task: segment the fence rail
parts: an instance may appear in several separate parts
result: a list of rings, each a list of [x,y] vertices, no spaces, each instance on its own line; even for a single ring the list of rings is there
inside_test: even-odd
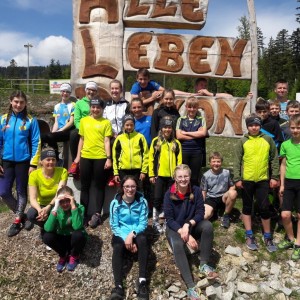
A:
[[[25,91],[27,91],[33,93],[49,93],[49,80],[47,79],[29,79],[28,83],[27,84],[27,79],[2,79],[1,89],[6,90],[14,90],[19,89]]]

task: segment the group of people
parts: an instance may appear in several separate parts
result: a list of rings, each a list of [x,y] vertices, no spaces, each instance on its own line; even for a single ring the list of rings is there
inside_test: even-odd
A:
[[[285,121],[280,115],[282,101],[267,101],[260,99],[256,105],[256,113],[246,118],[247,133],[236,146],[232,180],[229,170],[222,168],[223,156],[217,151],[209,155],[210,169],[200,178],[201,169],[205,155],[205,140],[207,133],[205,118],[199,111],[197,95],[211,95],[201,79],[196,85],[204,85],[186,100],[186,115],[181,117],[175,104],[175,91],[166,89],[150,79],[150,74],[145,68],[137,71],[137,81],[131,89],[132,98],[130,103],[122,97],[122,83],[114,79],[110,84],[111,99],[107,103],[98,97],[98,85],[92,81],[87,82],[85,88],[86,96],[74,103],[69,100],[72,88],[68,83],[61,85],[62,101],[54,107],[55,122],[51,133],[41,137],[37,120],[28,114],[26,95],[20,91],[12,93],[8,112],[0,117],[0,150],[2,154],[2,162],[0,166],[0,196],[15,214],[15,219],[7,233],[9,237],[17,235],[21,229],[31,230],[35,224],[39,226],[43,242],[59,254],[56,270],[61,273],[65,268],[72,272],[77,266],[88,236],[86,230],[88,226],[95,228],[102,223],[101,214],[104,202],[106,184],[112,180],[120,188],[110,205],[110,220],[113,252],[112,263],[115,286],[111,293],[111,300],[124,298],[122,266],[124,252],[138,253],[139,269],[137,292],[139,299],[149,299],[147,276],[147,262],[149,248],[145,231],[148,225],[148,216],[152,209],[152,226],[155,233],[165,233],[177,266],[187,286],[188,298],[195,300],[200,299],[186,255],[186,247],[193,251],[201,250],[199,270],[211,280],[219,276],[210,264],[213,240],[213,227],[209,220],[218,210],[222,211],[221,226],[229,229],[231,212],[237,197],[237,188],[242,190],[243,207],[242,211],[247,247],[252,250],[258,249],[252,229],[251,215],[255,195],[263,227],[263,236],[267,250],[271,252],[294,247],[292,259],[300,259],[300,229],[295,241],[291,220],[294,201],[299,218],[300,208],[298,204],[299,176],[296,169],[299,164],[300,121],[298,101],[289,101],[285,108],[286,112]],[[279,168],[278,149],[281,158],[279,194],[282,220],[287,233],[286,239],[277,246],[273,243],[270,220],[269,190],[279,186]],[[69,140],[73,162],[69,170],[57,166],[58,158],[57,142]],[[81,189],[79,204],[75,201],[72,189],[67,186],[68,173],[80,179]],[[25,213],[27,201],[27,186],[29,191],[30,209]],[[16,180],[16,197],[12,192]],[[231,95],[222,93],[223,98]],[[158,106],[153,105],[159,100]],[[41,149],[42,144],[48,145]],[[152,116],[147,115],[152,110]]]

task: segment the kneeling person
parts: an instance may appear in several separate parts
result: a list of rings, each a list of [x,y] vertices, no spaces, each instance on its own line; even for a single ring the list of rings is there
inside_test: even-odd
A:
[[[214,152],[209,156],[210,170],[204,173],[201,182],[201,186],[203,197],[205,200],[205,214],[204,218],[209,219],[213,216],[214,212],[218,211],[218,209],[222,209],[224,212],[224,214],[220,225],[227,229],[230,225],[230,219],[229,215],[235,203],[237,197],[237,193],[234,186],[233,182],[230,177],[230,171],[222,168],[223,158],[219,152]]]

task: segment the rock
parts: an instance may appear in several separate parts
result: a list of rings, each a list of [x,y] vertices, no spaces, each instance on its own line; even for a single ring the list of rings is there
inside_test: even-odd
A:
[[[256,285],[245,282],[238,282],[237,285],[237,289],[238,291],[243,293],[250,294],[257,293],[258,291],[258,287]]]
[[[282,291],[286,296],[290,296],[290,295],[292,292],[292,290],[286,287],[284,287],[283,286]]]
[[[296,267],[296,263],[294,261],[290,260],[288,260],[287,263],[291,268],[295,268]]]
[[[175,282],[174,281],[173,285],[179,287],[183,286],[181,285],[183,284],[179,281]]]
[[[275,290],[280,291],[281,291],[283,287],[282,286],[281,282],[277,280],[272,280],[269,284],[270,287]]]
[[[280,293],[274,296],[274,300],[286,300],[286,295],[285,297],[284,293]]]
[[[276,291],[270,287],[269,286],[268,284],[263,282],[264,283],[259,284],[259,290],[260,292],[268,295],[272,295],[276,293]]]
[[[233,299],[233,292],[229,291],[222,294],[222,300],[229,300]]]
[[[237,247],[233,247],[229,245],[225,250],[225,253],[228,254],[229,254],[240,257],[241,255],[242,257],[242,253],[241,248]]]
[[[228,292],[234,293],[236,289],[235,284],[233,282],[229,282],[227,285],[227,288]]]
[[[245,258],[248,263],[255,263],[253,262],[257,261],[257,256],[253,255],[248,252],[243,252],[242,256]]]
[[[281,270],[281,266],[280,265],[273,262],[271,263],[270,274],[272,274],[277,276],[279,275]]]
[[[201,280],[197,283],[197,287],[201,289],[208,287],[210,284],[207,278],[205,278]]]
[[[227,284],[232,281],[234,281],[237,277],[237,270],[238,269],[234,268],[232,269],[228,272],[227,277],[225,281],[226,285]]]
[[[171,285],[167,290],[168,292],[173,293],[178,293],[180,290],[180,288],[174,285]]]
[[[216,294],[217,294],[215,288],[212,286],[208,286],[206,289],[206,296],[209,298],[215,298]]]
[[[185,291],[180,291],[180,292],[174,295],[174,297],[178,299],[182,299],[186,297],[187,295]]]
[[[264,277],[270,274],[269,268],[263,265],[260,269],[260,274],[263,278]]]

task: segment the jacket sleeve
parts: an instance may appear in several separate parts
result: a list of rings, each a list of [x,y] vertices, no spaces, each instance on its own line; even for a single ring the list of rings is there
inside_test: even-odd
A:
[[[152,140],[158,135],[159,125],[158,109],[155,109],[152,116],[151,123],[151,136]]]
[[[121,151],[120,135],[115,140],[113,144],[112,150],[113,166],[113,173],[115,176],[119,175],[118,164]]]
[[[84,228],[83,219],[84,221],[84,211],[85,209],[83,205],[77,205],[76,209],[72,210],[71,210],[72,228],[75,230],[79,230]]]
[[[146,230],[148,223],[148,206],[147,201],[145,198],[141,198],[141,209],[139,217],[139,222],[137,227],[135,231],[136,231],[137,234],[144,232]]]
[[[47,232],[56,232],[57,230],[58,222],[57,215],[54,215],[50,212],[49,216],[47,220],[44,225],[44,230]]]
[[[270,145],[270,157],[269,155],[271,171],[270,175],[272,179],[279,180],[279,167],[278,152],[275,143],[272,138],[269,138],[268,136],[268,141]]]
[[[238,182],[238,181],[242,180],[242,166],[243,150],[243,144],[242,139],[240,139],[237,144],[234,150],[236,151],[234,151],[233,170],[233,175],[234,173],[233,180],[234,182]]]
[[[170,198],[170,192],[169,190],[165,193],[163,205],[165,218],[166,219],[166,223],[168,227],[176,232],[181,228],[181,225],[175,220],[176,218],[174,210],[172,205],[172,201]]]
[[[180,141],[176,140],[178,144],[179,148],[179,152],[177,158],[177,165],[183,164],[182,163],[182,147]]]
[[[155,176],[154,167],[154,158],[155,152],[154,145],[155,139],[153,139],[150,146],[149,153],[149,158],[148,162],[149,166],[149,177],[153,177]]]
[[[195,214],[195,215],[192,219],[197,223],[198,223],[204,219],[205,208],[204,207],[204,202],[201,190],[199,189],[201,188],[196,187],[194,190],[194,194],[195,198],[194,199],[196,207]]]
[[[80,100],[76,102],[74,112],[74,124],[77,129],[79,129],[80,122],[81,116],[81,114],[79,102]]]
[[[141,172],[145,174],[148,174],[149,157],[149,151],[146,139],[145,138],[142,134],[141,137],[143,145],[144,153],[142,154],[143,156],[143,158]]]
[[[116,199],[115,199],[111,202],[110,207],[110,223],[111,229],[114,235],[117,236],[121,237],[124,241],[125,240],[127,235],[123,233],[122,232],[119,226],[119,222],[118,207],[118,203]]]
[[[3,142],[3,119],[1,116],[0,121],[0,158],[2,158],[2,154]]]
[[[31,142],[31,159],[30,164],[34,166],[38,166],[39,160],[40,159],[41,145],[40,132],[38,123],[36,118],[33,118],[31,122],[31,126],[30,130],[31,130],[30,134]]]

